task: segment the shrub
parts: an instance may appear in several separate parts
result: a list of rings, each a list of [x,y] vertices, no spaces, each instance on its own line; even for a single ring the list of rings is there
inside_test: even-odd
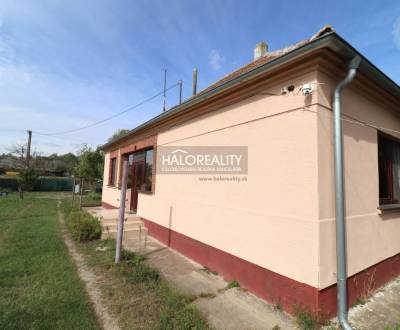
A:
[[[74,239],[80,242],[85,242],[101,238],[102,230],[101,225],[99,220],[88,213],[84,211],[74,211],[70,214],[68,223],[70,230]]]
[[[17,176],[17,179],[19,184],[22,188],[24,190],[28,191],[32,191],[36,183],[38,182],[39,176],[38,172],[32,167],[28,167],[22,170],[21,170]]]
[[[90,192],[88,195],[88,199],[90,199],[94,201],[101,201],[101,194],[93,192]]]

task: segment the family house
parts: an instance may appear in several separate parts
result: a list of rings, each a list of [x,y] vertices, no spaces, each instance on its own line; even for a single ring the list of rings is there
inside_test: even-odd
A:
[[[384,74],[330,28],[326,27],[311,38],[281,50],[269,52],[265,43],[256,45],[253,61],[180,104],[130,131],[127,135],[102,146],[105,153],[104,181],[102,201],[103,207],[114,208],[119,206],[122,160],[129,159],[128,207],[142,218],[151,235],[183,254],[230,280],[234,279],[251,292],[292,312],[297,305],[323,316],[330,316],[336,313],[337,277],[334,134],[333,117],[333,96],[335,88],[349,73],[348,63],[356,58],[361,59],[353,82],[344,88],[341,95],[344,189],[347,255],[347,296],[350,304],[369,291],[382,285],[400,273],[400,87]],[[201,156],[204,163],[199,165],[197,159],[165,169],[164,156],[171,153]],[[204,162],[208,150],[211,155],[236,155],[238,161],[219,166]]]

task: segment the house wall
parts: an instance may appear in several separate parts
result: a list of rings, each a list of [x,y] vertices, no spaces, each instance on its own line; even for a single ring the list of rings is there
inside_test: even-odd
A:
[[[108,207],[106,208],[115,207],[113,208],[119,207],[120,203],[120,197],[121,191],[118,187],[118,180],[116,186],[109,186],[108,183],[109,174],[110,166],[110,158],[111,153],[106,151],[105,156],[104,170],[103,179],[102,202],[103,206]],[[126,204],[126,208],[129,210],[131,189],[127,189]],[[119,177],[120,167],[121,166],[117,166],[117,181]],[[119,154],[117,151],[117,164],[120,164],[120,159]]]
[[[158,145],[179,146],[243,146],[248,146],[249,159],[247,181],[237,182],[201,182],[198,175],[157,174],[155,195],[139,194],[138,214],[147,220],[180,234],[281,275],[313,287],[318,287],[318,213],[317,168],[317,122],[315,116],[302,109],[307,103],[313,108],[313,97],[305,97],[300,94],[280,96],[280,87],[288,83],[300,86],[302,81],[315,81],[317,73],[313,72],[297,77],[289,77],[264,91],[277,96],[257,95],[208,115],[158,134]],[[244,124],[222,130],[219,129],[240,123]]]
[[[379,189],[377,129],[354,123],[348,121],[343,121],[345,190],[347,237],[348,274],[351,278],[349,282],[350,300],[354,302],[356,295],[363,295],[382,284],[392,277],[400,274],[400,242],[399,238],[400,228],[400,212],[380,215],[377,210],[379,203]],[[333,138],[332,126],[331,96],[337,80],[321,72],[318,77],[319,81],[324,83],[319,96],[320,105],[316,114],[318,122],[318,160],[319,220],[319,289],[327,288],[336,283],[335,205],[334,200]],[[400,117],[389,104],[384,105],[358,88],[355,83],[343,91],[342,110],[344,114],[356,120],[382,127],[400,131]],[[329,298],[331,306],[336,304],[335,294],[332,290]],[[389,134],[400,137],[400,135],[392,132]],[[368,269],[363,275],[359,272]]]
[[[120,194],[121,192],[119,188],[121,184],[122,176],[122,172],[123,156],[130,153],[152,147],[154,150],[154,155],[156,155],[156,147],[157,135],[151,135],[144,137],[136,137],[128,139],[116,146],[112,149],[105,152],[105,159],[103,177],[102,206],[110,208],[119,207],[120,203]],[[108,185],[109,181],[110,161],[111,158],[117,158],[117,181],[115,186]],[[130,209],[131,189],[127,189],[126,202],[126,208]],[[153,176],[152,189],[154,192],[155,184],[155,164],[153,167]]]
[[[157,137],[126,141],[111,152],[121,154],[121,150],[134,150],[138,145],[169,146],[248,146],[249,161],[247,179],[240,182],[202,181],[198,175],[157,174],[152,194],[139,194],[138,213],[144,220],[152,235],[204,265],[217,271],[228,279],[237,279],[244,287],[270,301],[277,301],[289,312],[297,302],[322,315],[334,315],[336,308],[336,273],[333,154],[331,98],[339,77],[346,74],[336,69],[333,75],[320,70],[287,77],[260,93],[245,100],[159,133]],[[377,146],[377,129],[343,121],[344,143],[349,290],[350,304],[359,296],[383,283],[400,272],[400,213],[378,215],[379,193]],[[343,112],[355,119],[400,131],[400,118],[390,106],[384,105],[371,95],[359,88],[357,82],[343,92]],[[280,96],[280,87],[287,85],[301,86],[303,82],[318,82],[312,95],[305,97],[300,93]],[[120,190],[108,186],[105,179],[103,189],[103,202],[109,206],[118,206]],[[110,152],[107,152],[103,177],[108,178]]]

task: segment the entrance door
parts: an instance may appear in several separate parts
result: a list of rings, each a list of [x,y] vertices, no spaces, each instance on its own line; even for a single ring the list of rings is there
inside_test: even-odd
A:
[[[137,210],[138,196],[138,191],[143,190],[143,188],[145,181],[145,163],[146,162],[143,161],[139,162],[134,162],[132,165],[132,177],[131,198],[131,202],[130,206],[131,210],[135,211]]]

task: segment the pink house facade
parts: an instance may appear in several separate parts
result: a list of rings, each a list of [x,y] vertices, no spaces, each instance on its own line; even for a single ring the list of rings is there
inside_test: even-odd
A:
[[[102,202],[104,207],[119,207],[122,159],[129,158],[128,209],[135,211],[143,220],[151,235],[181,253],[224,276],[228,280],[236,280],[245,288],[267,301],[280,304],[286,311],[293,312],[298,305],[325,318],[336,314],[335,193],[333,159],[332,97],[335,86],[346,76],[346,63],[358,52],[332,30],[326,29],[313,37],[279,52],[261,53],[257,59],[176,107],[137,127],[125,136],[102,147],[105,153],[104,180]],[[400,88],[364,57],[354,83],[344,90],[342,98],[347,249],[348,299],[350,304],[400,274]],[[192,174],[164,174],[157,170],[157,150],[162,146],[180,147],[207,146],[246,146],[248,151],[247,173],[235,175],[235,180],[216,179],[214,175]]]

